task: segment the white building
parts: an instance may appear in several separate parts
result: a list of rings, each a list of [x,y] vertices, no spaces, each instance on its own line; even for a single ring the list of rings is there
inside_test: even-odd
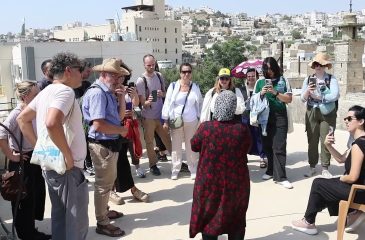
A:
[[[47,59],[51,58],[56,54],[60,52],[70,52],[75,53],[78,57],[83,58],[92,63],[93,66],[101,63],[103,59],[113,57],[122,59],[133,71],[132,80],[137,78],[144,70],[143,62],[142,60],[144,55],[152,50],[151,43],[133,41],[133,42],[115,41],[117,42],[45,42],[41,43],[27,42],[20,43],[16,45],[0,45],[0,55],[2,56],[0,60],[0,87],[7,100],[14,97],[13,89],[15,83],[26,79],[33,80],[37,80],[41,79],[43,75],[40,67],[42,62]]]
[[[122,8],[125,11],[122,16],[121,27],[122,25],[122,32],[135,34],[137,40],[144,42],[150,42],[152,45],[152,50],[150,53],[154,55],[157,60],[168,60],[175,64],[180,64],[182,57],[182,43],[181,22],[179,21],[165,19],[165,0],[136,0],[136,5]]]

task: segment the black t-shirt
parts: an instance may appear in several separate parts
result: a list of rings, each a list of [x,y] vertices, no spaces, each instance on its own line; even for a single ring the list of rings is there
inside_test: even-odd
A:
[[[365,185],[365,159],[364,159],[361,167],[360,174],[358,180],[353,184],[358,184]],[[352,144],[352,145],[357,144],[365,156],[365,136],[364,136],[356,139]],[[351,165],[351,151],[345,162],[345,174],[349,174],[350,173]]]

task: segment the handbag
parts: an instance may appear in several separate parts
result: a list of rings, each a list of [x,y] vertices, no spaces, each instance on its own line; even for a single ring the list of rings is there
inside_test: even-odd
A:
[[[14,201],[18,204],[20,200],[24,199],[26,196],[26,188],[24,180],[24,162],[22,150],[23,138],[23,134],[20,135],[20,144],[18,141],[10,130],[5,126],[1,123],[0,124],[1,126],[7,130],[10,135],[12,135],[12,136],[16,143],[19,149],[20,155],[20,165],[18,170],[16,171],[11,172],[7,172],[2,175],[2,179],[7,179],[1,181],[1,194],[4,200],[10,201]]]
[[[183,114],[186,104],[188,97],[191,91],[192,85],[193,85],[192,82],[190,86],[185,100],[184,105],[182,110],[181,115],[173,119],[169,119],[168,124],[170,129],[177,129],[183,127]]]
[[[55,145],[49,136],[45,123],[40,130],[38,138],[31,158],[30,163],[40,165],[43,170],[53,170],[62,175],[66,172],[66,166],[63,155],[59,148]],[[75,136],[73,132],[70,128],[69,122],[74,108],[74,102],[70,111],[67,116],[67,118],[63,126],[64,131],[66,139],[69,147]]]

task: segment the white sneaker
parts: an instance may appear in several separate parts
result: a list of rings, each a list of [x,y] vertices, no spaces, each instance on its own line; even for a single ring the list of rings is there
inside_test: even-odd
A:
[[[178,174],[173,173],[171,176],[171,180],[177,180],[178,178]]]
[[[288,189],[292,189],[293,187],[293,185],[287,180],[283,180],[285,181],[277,182],[277,184],[281,185],[286,188]]]
[[[309,235],[314,235],[318,234],[318,231],[315,225],[316,224],[311,224],[307,223],[307,221],[303,218],[304,219],[293,221],[292,222],[292,228],[295,230],[305,233]]]
[[[316,173],[316,169],[311,167],[310,167],[307,173],[304,174],[305,177],[311,177],[315,175]]]
[[[327,178],[332,178],[332,174],[327,170],[325,169],[323,170],[322,171],[322,177]]]
[[[190,175],[191,180],[195,180],[196,177],[196,173],[191,173],[191,177]]]
[[[345,232],[350,233],[356,231],[361,224],[365,219],[365,213],[361,211],[357,211],[354,213],[349,213],[347,217],[347,225],[349,225],[345,228]]]
[[[273,178],[273,176],[266,174],[265,173],[262,177],[263,180],[268,180]]]

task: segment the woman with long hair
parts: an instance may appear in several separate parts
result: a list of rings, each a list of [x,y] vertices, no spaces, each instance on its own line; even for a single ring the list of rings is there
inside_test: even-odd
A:
[[[237,98],[237,105],[235,113],[236,119],[240,121],[243,113],[245,109],[245,105],[242,93],[239,88],[236,88],[234,82],[232,81],[230,69],[226,68],[221,68],[219,72],[215,82],[214,87],[209,90],[205,95],[204,99],[200,118],[200,122],[208,121],[213,120],[212,117],[214,111],[214,107],[217,96],[224,90],[229,90],[235,93]]]
[[[287,180],[286,171],[286,150],[288,126],[288,121],[286,105],[292,101],[292,91],[289,82],[283,78],[281,70],[276,60],[272,57],[268,57],[264,59],[262,68],[265,79],[258,80],[255,87],[255,93],[260,94],[262,98],[266,97],[269,103],[269,107],[270,111],[267,126],[267,135],[262,137],[264,151],[267,157],[268,163],[266,172],[262,177],[263,180],[268,180],[273,178],[274,181],[288,189],[293,188],[292,184]]]
[[[27,194],[25,198],[21,200],[17,209],[15,200],[11,202],[13,215],[16,213],[15,220],[15,226],[19,239],[51,239],[51,236],[38,231],[35,225],[35,220],[43,220],[45,204],[45,182],[42,176],[42,172],[40,166],[29,163],[33,150],[32,144],[28,142],[26,138],[23,138],[22,149],[19,149],[11,135],[2,127],[0,127],[0,147],[2,151],[9,160],[9,171],[17,171],[20,166],[19,154],[22,150],[24,159],[24,175],[26,186]],[[9,115],[3,123],[7,127],[12,131],[19,143],[22,135],[16,119],[21,112],[33,99],[38,94],[39,90],[36,82],[32,81],[23,81],[19,83],[16,83],[15,92],[16,95],[19,100],[19,104],[11,111]],[[35,121],[33,125],[35,126]]]
[[[182,164],[182,142],[185,142],[185,149],[188,168],[191,174],[191,179],[195,180],[199,155],[191,150],[190,141],[196,131],[198,126],[200,113],[201,109],[202,97],[199,86],[193,82],[192,75],[192,66],[188,63],[183,63],[180,67],[180,79],[170,84],[167,90],[166,96],[162,112],[162,119],[165,121],[163,125],[164,129],[168,129],[168,120],[177,118],[178,117],[182,117],[183,121],[183,126],[176,129],[170,129],[170,131],[172,142],[172,151],[171,155],[172,163],[171,169],[172,169],[171,180],[177,180]]]
[[[354,138],[350,151],[346,150],[344,154],[338,152],[333,145],[335,142],[335,137],[332,132],[328,133],[325,139],[324,143],[333,158],[340,163],[344,163],[345,172],[342,176],[335,178],[317,178],[313,181],[310,193],[306,211],[302,219],[292,222],[293,229],[312,235],[317,234],[318,231],[315,225],[316,214],[326,208],[331,216],[338,216],[339,202],[342,200],[347,200],[351,189],[351,184],[356,184],[365,185],[365,132],[364,128],[365,120],[365,108],[355,105],[349,109],[347,115],[344,119],[348,131]],[[357,211],[352,210],[348,215],[346,232],[355,231],[365,219],[365,212]],[[355,202],[361,203],[365,203],[365,193],[360,191],[356,195]]]

